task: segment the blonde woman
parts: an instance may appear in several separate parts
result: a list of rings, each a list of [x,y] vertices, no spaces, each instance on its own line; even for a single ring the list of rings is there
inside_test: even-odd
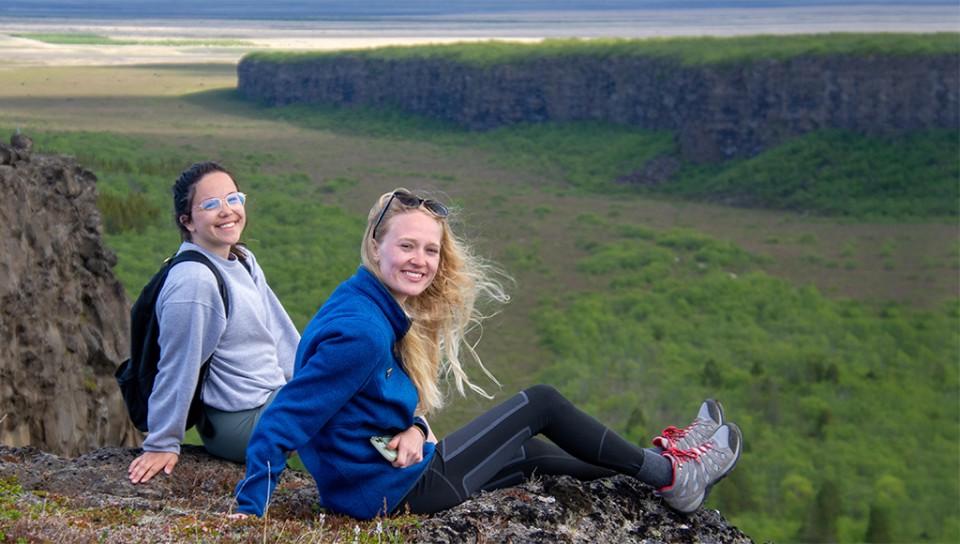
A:
[[[710,487],[733,468],[741,452],[740,432],[734,424],[724,422],[719,402],[705,401],[694,423],[683,429],[669,427],[655,441],[657,449],[643,449],[625,440],[566,400],[552,387],[540,385],[526,389],[437,443],[421,416],[442,406],[439,378],[450,374],[461,394],[467,388],[486,394],[466,377],[461,360],[464,354],[480,364],[471,346],[463,341],[466,330],[481,318],[474,305],[478,298],[508,299],[485,265],[450,231],[447,207],[401,188],[381,196],[370,211],[361,249],[362,265],[355,275],[339,286],[307,326],[297,352],[294,377],[280,392],[261,418],[248,445],[246,477],[237,485],[238,516],[264,515],[289,451],[296,450],[316,481],[323,507],[364,520],[408,508],[415,513],[433,513],[459,504],[477,492],[514,485],[532,474],[565,474],[588,480],[622,472],[658,488],[668,505],[685,513],[698,509]],[[534,437],[544,434],[553,444]]]

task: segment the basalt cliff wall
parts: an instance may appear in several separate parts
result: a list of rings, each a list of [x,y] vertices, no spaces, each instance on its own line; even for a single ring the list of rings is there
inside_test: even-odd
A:
[[[17,134],[10,145],[0,144],[0,271],[0,445],[33,446],[63,455],[76,455],[98,447],[136,444],[137,435],[128,419],[112,373],[128,348],[128,303],[122,287],[111,271],[117,259],[101,242],[101,218],[96,206],[96,177],[71,158],[30,153],[30,139]]]
[[[272,105],[307,103],[394,108],[452,122],[470,129],[484,130],[512,124],[557,121],[601,121],[676,132],[680,150],[687,159],[700,162],[752,156],[788,138],[819,129],[844,129],[869,134],[890,134],[930,128],[958,128],[960,84],[960,59],[955,55],[825,55],[689,66],[663,57],[619,56],[587,56],[545,57],[488,66],[472,65],[441,58],[380,59],[370,55],[346,53],[278,61],[254,55],[243,59],[238,66],[238,90],[245,97]]]

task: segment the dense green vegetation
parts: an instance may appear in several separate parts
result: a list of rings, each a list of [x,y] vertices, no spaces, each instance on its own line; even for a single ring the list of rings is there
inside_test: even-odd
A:
[[[535,43],[493,41],[444,45],[396,46],[348,51],[298,53],[294,52],[254,52],[244,58],[278,62],[295,62],[346,55],[365,58],[383,59],[439,58],[467,64],[484,66],[536,60],[546,57],[584,56],[599,57],[628,56],[649,56],[674,59],[684,64],[695,65],[751,61],[761,59],[780,59],[813,55],[852,55],[875,54],[904,55],[931,54],[957,54],[960,50],[960,33],[899,34],[893,33],[832,33],[807,35],[764,35],[729,37],[679,37],[636,39],[550,39]]]
[[[902,217],[957,216],[960,199],[960,163],[957,159],[959,137],[957,131],[938,130],[918,132],[898,137],[869,137],[841,131],[823,131],[796,138],[753,158],[706,166],[686,165],[674,181],[655,188],[655,192],[763,208],[782,209],[816,214],[867,217]]]
[[[29,39],[46,43],[65,45],[111,45],[116,46],[139,45],[166,46],[176,46],[245,47],[254,46],[253,42],[241,40],[219,39],[204,39],[200,40],[188,39],[156,39],[144,40],[118,39],[98,34],[86,33],[17,33],[11,35],[16,37]]]
[[[960,417],[956,355],[960,350],[958,301],[931,311],[827,299],[811,287],[796,287],[760,271],[770,261],[693,230],[660,230],[624,223],[615,215],[589,211],[568,225],[555,225],[583,255],[573,270],[591,290],[550,293],[539,297],[536,335],[551,358],[538,375],[641,444],[667,424],[686,422],[703,396],[718,396],[745,433],[747,448],[738,471],[715,490],[711,503],[758,541],[894,539],[948,541],[960,538],[958,473]],[[672,194],[708,199],[761,196],[741,203],[853,216],[957,216],[956,159],[956,133],[926,133],[899,140],[865,139],[832,132],[813,134],[749,160],[713,167],[683,166]],[[299,107],[256,110],[256,114],[317,129],[382,140],[416,139],[443,147],[477,149],[501,166],[548,173],[558,184],[544,189],[573,197],[612,193],[628,196],[638,190],[610,184],[611,179],[642,166],[650,157],[673,151],[672,135],[597,124],[511,127],[476,135],[406,115]],[[362,217],[319,202],[360,182],[344,177],[317,180],[283,167],[297,162],[268,152],[227,152],[221,155],[249,196],[247,241],[258,256],[270,282],[300,329],[335,285],[357,266]],[[118,253],[117,274],[132,298],[179,242],[169,211],[172,177],[203,153],[188,145],[169,147],[115,134],[31,132],[40,150],[72,154],[97,174],[107,244]],[[512,272],[540,273],[544,255],[535,242],[502,248]],[[540,221],[553,221],[554,211],[544,205],[529,211]],[[194,101],[233,99],[223,92],[194,97]],[[859,183],[865,176],[880,181],[879,190]],[[506,207],[509,191],[495,199]],[[767,191],[780,179],[782,192]],[[852,186],[837,194],[835,185]]]
[[[798,287],[755,271],[755,259],[740,249],[691,231],[656,232],[607,224],[594,218],[587,222],[611,241],[593,246],[577,266],[602,287],[545,301],[538,313],[539,338],[553,354],[553,363],[540,374],[587,410],[642,444],[666,425],[687,422],[701,399],[712,395],[722,399],[729,417],[744,430],[746,448],[738,470],[716,490],[714,504],[759,541],[862,542],[871,530],[873,541],[957,541],[960,537],[960,430],[957,355],[960,351],[960,312],[955,300],[935,311],[917,312],[893,305],[879,307],[827,299],[812,287]]]

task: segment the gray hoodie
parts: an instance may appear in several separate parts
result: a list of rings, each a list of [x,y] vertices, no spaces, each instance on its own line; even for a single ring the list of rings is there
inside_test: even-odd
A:
[[[179,453],[189,406],[198,380],[201,364],[214,354],[203,390],[204,404],[225,411],[237,411],[255,408],[263,404],[269,395],[291,379],[299,334],[267,282],[252,252],[246,250],[250,272],[236,259],[224,259],[190,242],[183,242],[177,253],[190,249],[202,252],[221,270],[230,306],[230,315],[227,319],[214,275],[203,263],[183,262],[172,268],[159,295],[156,311],[160,325],[159,341],[161,352],[157,377],[149,400],[148,433],[143,445],[143,450]]]

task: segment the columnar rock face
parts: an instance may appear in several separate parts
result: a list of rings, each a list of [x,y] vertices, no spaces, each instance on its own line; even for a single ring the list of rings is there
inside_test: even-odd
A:
[[[692,66],[666,59],[631,56],[597,58],[588,56],[548,57],[485,67],[432,58],[388,60],[345,54],[281,62],[246,57],[238,66],[239,90],[244,96],[269,104],[316,103],[397,108],[481,130],[517,123],[594,120],[676,132],[683,155],[695,161],[714,161],[753,155],[792,136],[820,129],[845,129],[870,134],[889,134],[929,128],[959,128],[960,60],[954,55],[803,56],[794,58]]]
[[[0,143],[0,266],[0,443],[15,446],[30,445],[63,455],[74,455],[107,445],[133,445],[138,436],[127,418],[113,375],[114,369],[128,349],[128,305],[123,288],[111,272],[116,258],[101,242],[101,219],[96,206],[95,176],[70,158],[32,154],[19,136],[11,147]]]

